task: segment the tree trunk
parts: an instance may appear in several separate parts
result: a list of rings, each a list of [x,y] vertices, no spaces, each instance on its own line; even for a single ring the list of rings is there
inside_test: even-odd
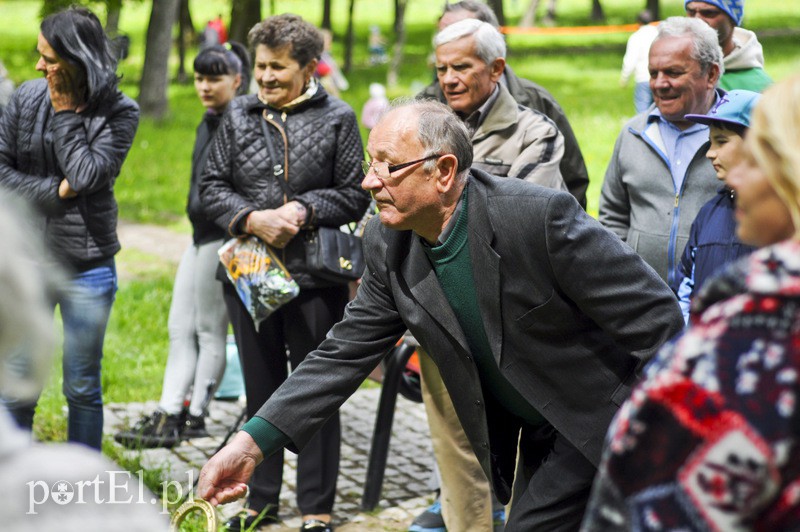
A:
[[[106,33],[111,37],[113,37],[117,35],[119,31],[119,23],[122,5],[122,0],[107,0],[107,16],[105,28]]]
[[[605,17],[603,9],[600,0],[592,0],[592,5],[591,20],[596,21],[604,21]]]
[[[541,0],[531,0],[529,5],[519,23],[520,27],[534,27],[536,19],[536,14],[540,1]]]
[[[180,0],[180,5],[178,17],[179,23],[188,40],[187,43],[196,42],[198,36],[197,31],[194,25],[190,10],[189,0]]]
[[[249,31],[254,25],[262,20],[260,0],[232,0],[232,6],[229,39],[245,44],[247,43],[247,35]]]
[[[331,12],[331,8],[332,0],[323,0],[323,14],[321,23],[320,27],[323,29],[332,30]]]
[[[399,70],[403,57],[403,50],[406,38],[404,16],[408,0],[396,0],[398,8],[397,13],[397,18],[395,22],[395,26],[396,30],[392,56],[387,74],[387,87],[394,88],[397,86],[399,77]]]
[[[401,21],[404,16],[404,0],[394,0],[394,16],[393,31],[397,36],[401,30],[402,21]]]
[[[504,27],[505,23],[505,20],[503,4],[503,0],[488,0],[487,3],[492,9],[497,17],[499,25]]]
[[[660,15],[660,4],[659,0],[646,0],[646,8],[652,16],[654,20],[660,20],[661,16]]]
[[[354,8],[355,0],[349,0],[348,11],[348,18],[345,42],[345,53],[343,71],[346,74],[350,74],[352,67],[352,61],[354,41]]]
[[[177,42],[179,58],[177,78],[178,83],[183,84],[187,82],[187,76],[185,66],[186,49],[196,40],[197,36],[192,20],[189,5],[189,0],[179,0],[178,15],[178,35]]]
[[[144,62],[140,84],[139,103],[142,115],[151,117],[158,120],[164,118],[168,111],[167,87],[168,83],[168,65],[169,53],[164,52],[171,50],[172,38],[172,30],[177,13],[179,0],[154,0],[147,32]]]

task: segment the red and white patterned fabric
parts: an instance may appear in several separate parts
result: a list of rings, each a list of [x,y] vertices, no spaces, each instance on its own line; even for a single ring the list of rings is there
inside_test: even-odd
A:
[[[797,407],[800,365],[800,242],[786,241],[758,251],[730,268],[704,288],[693,305],[692,325],[681,337],[664,347],[646,371],[646,376],[611,424],[602,461],[583,530],[719,530],[800,530],[800,411]]]

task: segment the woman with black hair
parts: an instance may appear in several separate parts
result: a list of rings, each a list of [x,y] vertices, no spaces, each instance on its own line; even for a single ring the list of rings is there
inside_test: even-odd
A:
[[[236,95],[245,93],[248,86],[249,54],[240,43],[230,42],[203,49],[194,60],[194,83],[199,98],[206,111],[197,131],[192,160],[192,169],[187,211],[193,230],[193,242],[184,253],[176,274],[168,323],[170,346],[158,409],[140,420],[133,428],[116,433],[115,440],[129,447],[171,447],[183,438],[207,436],[205,428],[205,406],[218,386],[225,367],[228,319],[221,284],[214,276],[219,262],[217,252],[225,237],[224,230],[206,216],[199,195],[198,182],[205,165],[207,150],[226,108]],[[184,409],[184,399],[191,393],[188,409]]]
[[[47,17],[42,23],[37,46],[40,57],[35,67],[45,78],[23,83],[15,93],[0,119],[0,185],[28,199],[38,210],[38,217],[31,221],[45,236],[56,260],[69,269],[70,281],[56,297],[63,321],[63,389],[69,409],[68,439],[100,450],[103,418],[100,370],[105,331],[117,287],[114,256],[121,248],[116,234],[117,206],[113,190],[114,183],[132,143],[138,124],[139,111],[136,103],[119,91],[115,60],[100,22],[93,13],[83,8],[70,8]],[[35,403],[6,402],[17,422],[26,429],[32,427]]]

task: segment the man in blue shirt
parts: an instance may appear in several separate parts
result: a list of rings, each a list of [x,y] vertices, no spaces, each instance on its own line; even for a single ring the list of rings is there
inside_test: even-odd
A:
[[[717,40],[716,32],[700,20],[674,16],[661,23],[649,53],[650,86],[654,96],[655,106],[631,119],[624,127],[618,138],[605,177],[600,200],[599,219],[643,257],[675,291],[679,280],[680,257],[687,242],[691,224],[702,205],[716,193],[717,186],[714,168],[704,156],[709,127],[685,119],[685,114],[706,114],[719,97],[716,88],[722,69],[722,52]]]

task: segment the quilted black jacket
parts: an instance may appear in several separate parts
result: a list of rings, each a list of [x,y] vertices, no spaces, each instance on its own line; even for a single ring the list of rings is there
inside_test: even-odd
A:
[[[32,222],[45,232],[49,245],[56,256],[79,272],[113,256],[121,248],[116,233],[118,208],[113,192],[114,183],[132,143],[138,124],[139,111],[136,103],[119,92],[111,99],[79,114],[69,111],[54,113],[46,80],[43,78],[23,83],[15,93],[0,119],[0,184],[26,198],[38,208],[42,217]],[[58,185],[64,177],[78,196],[64,201],[58,197]]]
[[[227,230],[230,236],[241,236],[243,223],[249,213],[255,210],[278,208],[285,203],[283,190],[273,174],[273,162],[270,158],[262,127],[265,111],[270,118],[266,121],[267,130],[281,164],[288,162],[285,175],[293,197],[312,211],[310,226],[336,227],[360,219],[369,202],[369,195],[361,188],[363,148],[355,114],[346,103],[328,96],[320,85],[314,96],[291,110],[282,113],[265,106],[255,95],[239,96],[229,105],[210,147],[200,185],[201,197],[206,214]],[[301,288],[328,286],[332,284],[311,275],[305,265],[305,231],[301,231],[283,250],[282,257],[285,265]]]

